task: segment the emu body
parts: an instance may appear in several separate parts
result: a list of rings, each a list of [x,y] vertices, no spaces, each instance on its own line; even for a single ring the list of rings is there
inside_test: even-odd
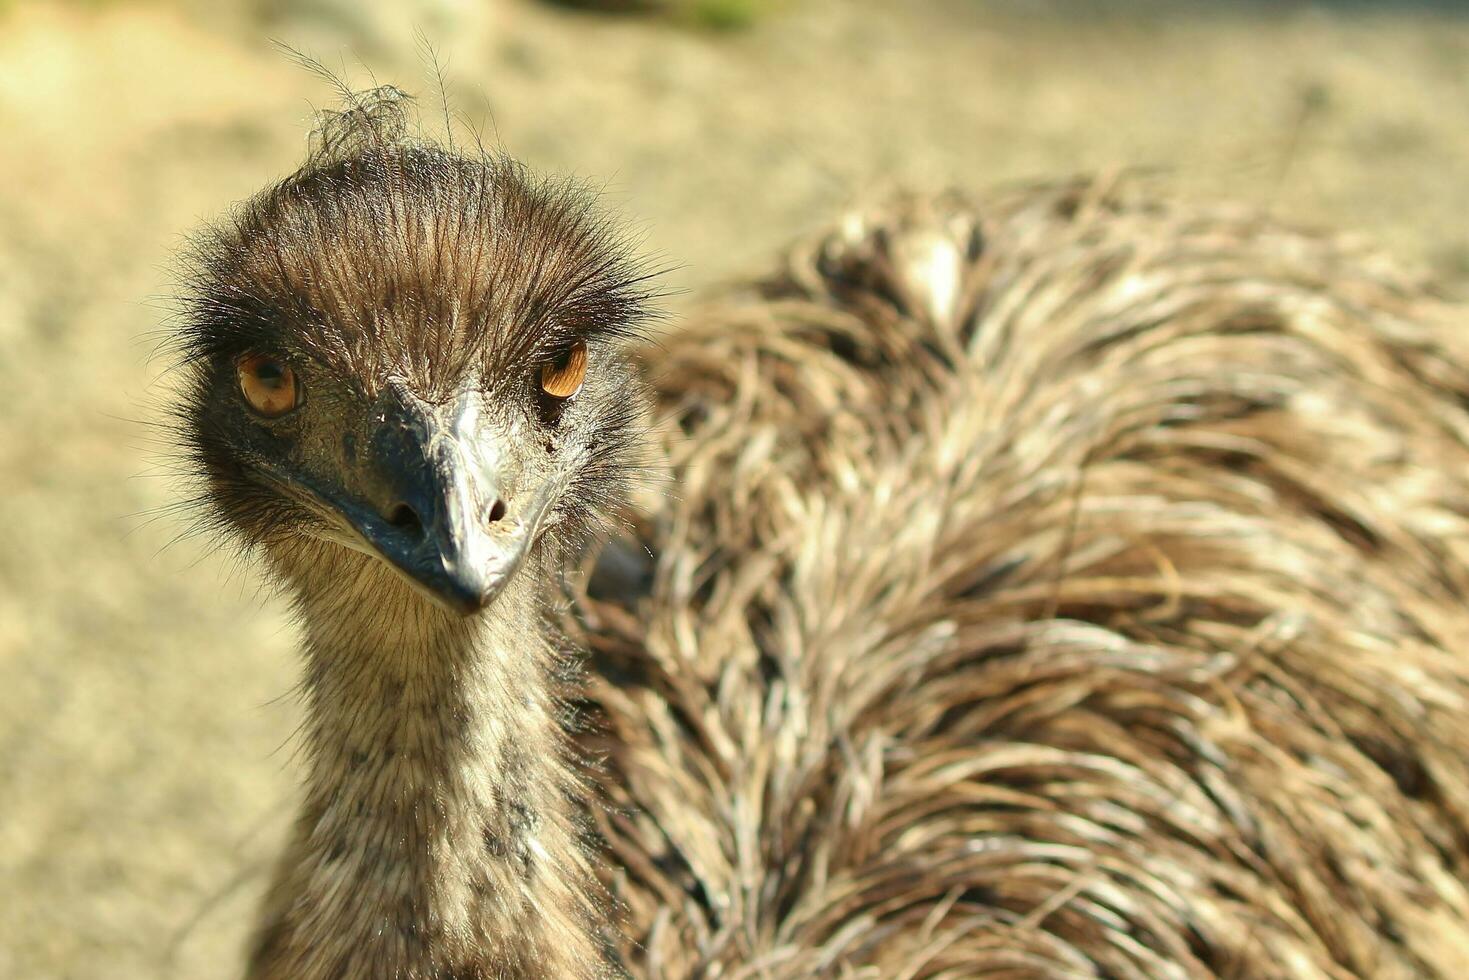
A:
[[[660,557],[642,603],[591,601],[591,748],[605,756],[605,879],[628,910],[623,958],[639,976],[1455,978],[1469,974],[1469,611],[1469,315],[1351,241],[1265,222],[1248,210],[1173,200],[1143,182],[1079,180],[988,197],[907,198],[853,213],[794,249],[776,273],[710,301],[661,347],[653,382],[668,413],[678,496],[645,522],[644,544]]]

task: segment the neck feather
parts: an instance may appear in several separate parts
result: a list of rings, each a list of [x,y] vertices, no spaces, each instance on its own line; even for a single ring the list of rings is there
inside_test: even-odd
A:
[[[598,944],[596,886],[576,838],[570,799],[576,792],[553,681],[557,655],[538,600],[546,578],[526,567],[484,615],[465,619],[443,612],[394,581],[387,588],[374,567],[357,576],[338,576],[352,585],[370,577],[377,589],[346,587],[306,596],[299,602],[306,631],[308,718],[304,733],[309,772],[297,833],[276,876],[253,963],[252,978],[399,977],[409,978],[534,977],[590,978],[606,975]]]

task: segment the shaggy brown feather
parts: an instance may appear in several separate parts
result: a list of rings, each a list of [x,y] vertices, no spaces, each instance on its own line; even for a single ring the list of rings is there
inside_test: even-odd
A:
[[[1140,182],[1083,181],[1014,191],[973,207],[961,198],[909,199],[860,215],[796,249],[780,274],[711,302],[647,358],[668,426],[675,493],[644,521],[656,564],[650,593],[637,602],[587,599],[584,628],[594,655],[585,746],[602,761],[604,878],[624,908],[624,960],[642,977],[1459,977],[1469,975],[1469,751],[1466,583],[1469,579],[1469,348],[1463,312],[1348,240],[1279,227],[1251,213],[1171,201]]]

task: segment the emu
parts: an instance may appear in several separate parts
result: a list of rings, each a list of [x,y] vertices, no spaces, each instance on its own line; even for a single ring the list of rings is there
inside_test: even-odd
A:
[[[652,296],[633,250],[582,195],[492,154],[456,152],[407,134],[400,98],[382,91],[330,119],[306,165],[198,240],[179,338],[190,381],[177,411],[216,526],[256,553],[289,594],[304,631],[307,777],[301,813],[266,900],[247,969],[251,978],[451,978],[1461,975],[1469,942],[1469,799],[1464,538],[1469,507],[1469,357],[1447,304],[1334,238],[1293,232],[1244,214],[1161,202],[1133,184],[1083,181],[1023,190],[988,201],[903,199],[796,247],[782,272],[721,298],[655,346],[639,342]],[[633,497],[643,472],[671,471],[676,493]],[[636,532],[583,559],[626,511]],[[569,652],[579,644],[593,659],[584,679]]]
[[[258,978],[600,976],[608,974],[595,880],[578,837],[579,776],[569,765],[558,686],[565,650],[547,615],[558,567],[610,516],[638,464],[644,398],[623,349],[644,318],[643,275],[604,219],[566,186],[535,180],[508,159],[461,156],[402,138],[403,101],[390,90],[361,98],[329,123],[306,168],[247,203],[228,225],[198,239],[180,343],[193,371],[181,412],[190,454],[206,482],[215,520],[252,548],[289,591],[305,634],[308,779],[299,820],[270,892],[248,975]]]

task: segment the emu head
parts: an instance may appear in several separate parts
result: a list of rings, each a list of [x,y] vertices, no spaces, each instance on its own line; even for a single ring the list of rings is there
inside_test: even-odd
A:
[[[193,464],[203,476],[215,521],[263,551],[272,567],[300,590],[328,590],[343,575],[386,589],[405,585],[441,606],[467,615],[488,606],[528,561],[580,543],[617,506],[635,466],[644,400],[624,348],[645,314],[644,275],[628,257],[626,244],[573,186],[533,179],[514,162],[485,154],[463,155],[385,134],[372,118],[343,115],[358,137],[319,153],[303,170],[244,204],[230,222],[202,237],[194,251],[179,336],[191,380],[179,412]]]

